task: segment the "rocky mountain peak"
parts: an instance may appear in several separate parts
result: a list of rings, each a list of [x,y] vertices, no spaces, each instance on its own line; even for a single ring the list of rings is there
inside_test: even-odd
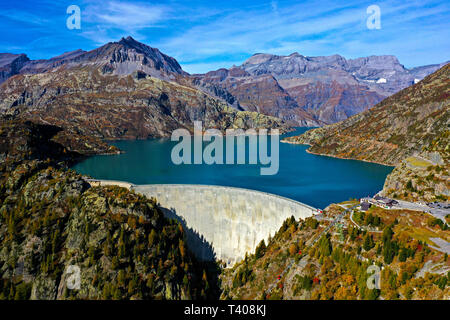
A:
[[[256,65],[264,63],[268,61],[277,56],[270,54],[261,53],[257,53],[253,55],[243,63],[243,66],[250,65]]]
[[[441,144],[440,150],[448,154],[447,142],[444,136],[440,139],[436,140],[441,134],[447,130],[449,123],[449,97],[450,88],[448,80],[450,72],[450,65],[446,65],[418,83],[403,90],[385,99],[370,110],[361,113],[336,124],[326,126],[317,130],[312,130],[296,138],[291,138],[295,142],[307,143],[313,146],[310,151],[322,154],[327,154],[340,157],[371,161],[391,165],[395,165],[407,157],[416,155],[423,151],[423,147],[432,146],[431,151],[435,151],[437,142]]]
[[[263,53],[256,53],[244,62],[241,66],[228,69],[221,69],[205,75],[196,75],[210,86],[215,83],[213,94],[223,91],[217,89],[218,84],[236,99],[226,99],[226,101],[238,101],[241,107],[247,110],[256,110],[267,114],[281,117],[286,120],[296,119],[295,123],[304,125],[306,117],[313,118],[314,123],[310,121],[308,125],[319,125],[324,122],[331,123],[343,120],[353,115],[368,109],[385,98],[419,81],[429,74],[437,70],[441,65],[433,65],[416,68],[410,70],[405,68],[394,55],[372,56],[354,59],[348,59],[338,54],[327,56],[304,56],[296,51],[286,56]]]
[[[123,43],[139,43],[139,42],[135,40],[132,36],[128,36],[126,37],[122,37],[120,41],[118,42]]]
[[[30,60],[25,63],[21,69],[19,73],[41,73],[60,66],[71,61],[84,54],[86,51],[79,49],[73,51],[69,51],[57,56],[51,58],[46,60],[45,59],[35,60]]]
[[[122,37],[117,43],[123,46],[124,48],[129,49],[134,49],[143,52],[143,53],[150,50],[153,51],[159,51],[158,49],[154,48],[151,47],[140,42],[136,40],[133,37],[130,36],[126,37]],[[114,44],[117,42],[111,42],[107,44]]]
[[[390,55],[381,55],[379,56],[372,56],[348,60],[349,65],[349,69],[356,70],[384,70],[397,71],[404,72],[406,69],[399,61],[396,56]]]
[[[4,53],[0,53],[0,68],[4,67],[12,63],[16,60],[21,58],[26,60],[30,60],[29,59],[26,55],[27,54],[20,54]]]
[[[82,63],[101,64],[103,72],[123,75],[130,74],[136,71],[141,71],[152,76],[165,78],[164,74],[176,73],[179,74],[185,74],[181,67],[175,59],[162,53],[157,49],[149,46],[137,41],[129,35],[117,42],[110,42],[101,47],[85,53],[81,56],[77,57],[76,61]]]
[[[87,52],[81,49],[77,49],[75,50],[66,52],[62,54],[57,56],[50,59],[48,60],[55,60],[70,59],[75,58],[75,57]]]

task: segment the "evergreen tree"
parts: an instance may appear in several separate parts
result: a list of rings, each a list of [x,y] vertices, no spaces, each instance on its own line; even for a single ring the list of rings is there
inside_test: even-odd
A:
[[[258,245],[255,250],[255,258],[258,259],[262,257],[265,253],[266,247],[264,239],[258,244]]]
[[[372,236],[368,233],[367,233],[364,239],[363,246],[364,250],[367,251],[368,251],[373,248],[375,244],[374,243]]]

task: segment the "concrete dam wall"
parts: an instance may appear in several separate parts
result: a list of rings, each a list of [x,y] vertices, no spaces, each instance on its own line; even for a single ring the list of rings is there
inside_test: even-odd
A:
[[[216,186],[188,185],[131,185],[130,188],[148,197],[155,197],[167,217],[176,219],[181,222],[186,230],[188,245],[200,259],[207,260],[219,259],[225,262],[230,266],[244,258],[246,252],[253,252],[259,242],[263,239],[267,242],[269,235],[274,235],[279,229],[286,218],[293,216],[297,219],[309,217],[317,213],[316,209],[302,203],[271,194],[245,189]]]

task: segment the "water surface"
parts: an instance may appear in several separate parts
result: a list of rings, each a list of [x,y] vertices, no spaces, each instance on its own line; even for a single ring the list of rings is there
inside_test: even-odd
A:
[[[126,152],[119,155],[102,155],[91,157],[74,166],[74,170],[98,179],[120,180],[138,184],[195,184],[216,185],[247,188],[272,193],[299,201],[320,208],[325,208],[328,204],[371,195],[381,190],[386,177],[394,168],[376,164],[353,160],[346,160],[310,154],[306,152],[308,146],[280,143],[280,162],[278,174],[270,176],[260,176],[261,165],[202,165],[174,165],[171,160],[171,150],[176,143],[166,139],[151,139],[134,141],[118,141],[110,143]],[[307,128],[299,128],[294,132],[287,135],[297,135],[307,130]]]

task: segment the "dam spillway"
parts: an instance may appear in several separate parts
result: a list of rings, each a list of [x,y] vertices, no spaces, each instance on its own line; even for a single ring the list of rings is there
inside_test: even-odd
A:
[[[292,216],[304,219],[317,213],[317,209],[296,201],[275,195],[252,190],[231,187],[195,185],[165,185],[142,185],[132,186],[131,189],[148,197],[155,197],[167,217],[176,219],[182,223],[187,232],[188,245],[197,257],[203,260],[221,260],[230,266],[243,259],[246,253],[254,252],[257,245],[263,239],[267,242],[269,235],[274,235],[280,228],[284,220]]]

